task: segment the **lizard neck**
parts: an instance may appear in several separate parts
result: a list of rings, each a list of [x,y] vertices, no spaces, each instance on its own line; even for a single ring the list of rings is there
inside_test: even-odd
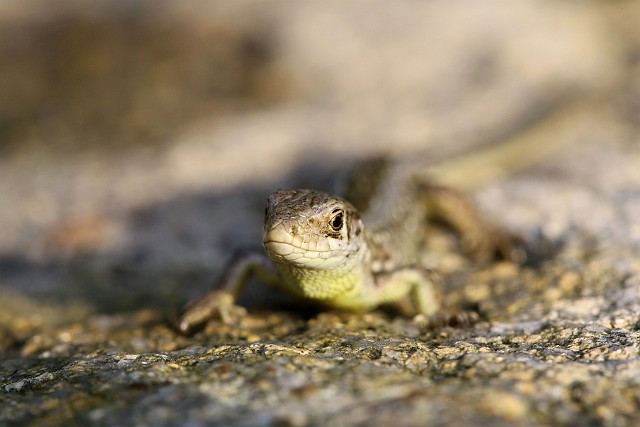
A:
[[[289,291],[299,296],[321,302],[331,303],[346,297],[354,291],[358,291],[359,286],[368,273],[365,263],[360,262],[347,265],[340,268],[330,269],[319,269],[296,266],[288,263],[284,263],[278,264],[278,268],[282,275],[284,280],[284,284]]]

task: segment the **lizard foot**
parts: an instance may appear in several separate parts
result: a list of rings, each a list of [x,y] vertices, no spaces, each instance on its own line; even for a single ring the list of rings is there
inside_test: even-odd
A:
[[[190,333],[196,327],[211,319],[218,318],[225,324],[230,324],[237,323],[242,317],[246,316],[246,309],[240,306],[236,305],[233,295],[226,291],[219,290],[210,292],[187,307],[186,311],[181,316],[178,326],[181,333],[186,334]]]
[[[464,237],[462,241],[463,251],[469,255],[474,261],[480,264],[485,264],[494,259],[501,259],[521,264],[526,260],[526,253],[524,249],[524,245],[521,237],[509,233],[505,230],[495,225],[487,223],[483,229],[474,235],[468,235]]]
[[[421,314],[414,317],[413,321],[428,328],[435,328],[447,326],[463,328],[468,327],[476,323],[480,320],[480,316],[478,312],[469,310],[457,309],[452,309],[448,310],[443,310],[429,317],[428,318]]]

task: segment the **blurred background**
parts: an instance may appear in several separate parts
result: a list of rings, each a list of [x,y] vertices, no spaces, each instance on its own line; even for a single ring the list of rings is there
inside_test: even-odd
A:
[[[640,124],[640,2],[629,0],[597,1],[545,1],[353,2],[102,0],[3,0],[0,4],[0,288],[3,305],[20,306],[16,301],[45,299],[88,304],[101,311],[116,311],[155,305],[172,309],[205,289],[234,248],[258,245],[264,199],[273,188],[292,185],[330,188],[351,162],[383,151],[399,155],[464,152],[475,145],[514,133],[564,104],[582,98],[597,99],[607,114],[599,120],[581,124],[584,147],[637,143]]]

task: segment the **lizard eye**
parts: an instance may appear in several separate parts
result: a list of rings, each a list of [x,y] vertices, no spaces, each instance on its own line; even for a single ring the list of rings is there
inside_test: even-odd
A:
[[[330,222],[330,226],[334,231],[338,231],[342,229],[344,220],[343,221],[344,213],[342,210],[337,210]]]

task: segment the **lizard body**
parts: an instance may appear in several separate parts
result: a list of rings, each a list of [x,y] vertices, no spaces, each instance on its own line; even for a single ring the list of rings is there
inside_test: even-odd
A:
[[[351,181],[345,198],[314,190],[280,190],[272,193],[268,200],[263,230],[263,242],[266,254],[255,252],[242,255],[229,264],[216,288],[194,303],[180,318],[179,329],[186,333],[210,318],[218,316],[227,324],[244,311],[235,304],[250,277],[256,277],[261,281],[281,287],[293,294],[329,307],[357,311],[366,311],[385,303],[398,301],[410,295],[418,312],[429,319],[441,313],[437,274],[418,265],[418,257],[427,235],[427,224],[430,219],[444,219],[462,238],[463,245],[478,259],[486,261],[499,251],[507,258],[521,258],[522,253],[514,252],[505,234],[484,220],[472,204],[458,192],[432,182],[418,168],[414,170],[403,165],[395,165],[383,159],[375,159],[361,166],[362,173]],[[461,172],[468,182],[480,183],[487,180],[487,163],[496,159],[502,168],[522,168],[561,147],[553,138],[556,133],[569,132],[589,113],[589,103],[572,103],[521,134],[475,156],[479,162],[463,158],[455,168],[435,168],[438,175],[458,180]],[[564,142],[573,140],[565,135]]]
[[[190,308],[182,317],[180,328],[184,333],[208,318],[217,315],[229,323],[237,309],[233,304],[242,292],[248,279],[255,275],[265,282],[277,285],[294,295],[329,307],[353,311],[364,311],[411,296],[419,314],[431,319],[441,308],[436,274],[419,265],[418,257],[427,235],[426,223],[435,217],[445,218],[464,238],[467,248],[481,259],[487,259],[506,241],[495,236],[504,236],[481,218],[474,207],[460,194],[450,189],[435,185],[382,158],[376,158],[360,166],[361,173],[352,179],[349,191],[358,207],[343,198],[325,192],[303,189],[275,191],[268,199],[263,228],[263,243],[266,254],[253,253],[231,262],[218,287]],[[380,179],[384,171],[388,177]],[[364,186],[368,191],[360,192]]]

